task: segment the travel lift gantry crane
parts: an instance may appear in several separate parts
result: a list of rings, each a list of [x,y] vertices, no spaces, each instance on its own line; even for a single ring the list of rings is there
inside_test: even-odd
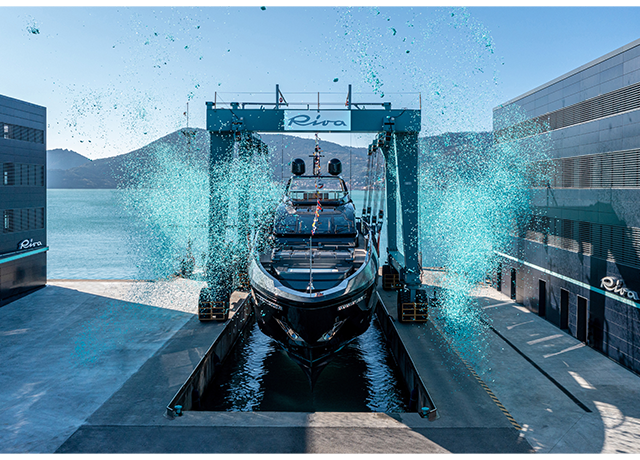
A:
[[[207,129],[210,134],[210,172],[214,171],[218,163],[231,159],[235,141],[239,143],[238,155],[265,155],[269,150],[255,133],[259,132],[272,133],[379,133],[368,149],[369,156],[378,148],[384,155],[386,176],[387,238],[388,261],[383,267],[383,289],[398,289],[398,317],[400,321],[426,321],[428,297],[420,280],[421,270],[418,258],[418,136],[421,126],[421,112],[415,109],[392,109],[390,102],[365,103],[352,101],[352,90],[350,84],[344,109],[324,109],[320,107],[319,94],[317,108],[304,103],[302,109],[291,109],[276,84],[275,101],[268,103],[247,102],[243,103],[231,102],[226,108],[218,107],[217,102],[206,102]],[[225,320],[228,314],[231,279],[220,266],[221,260],[213,260],[213,255],[222,253],[214,246],[222,243],[225,226],[219,223],[226,220],[228,204],[218,202],[210,207],[209,222],[209,259],[207,263],[207,287],[201,291],[198,316],[202,320],[214,319]],[[371,209],[366,203],[360,221],[362,226],[381,225],[381,216],[371,215]],[[237,221],[244,225],[249,221],[239,214]],[[214,192],[213,174],[210,174],[210,192]],[[397,242],[399,230],[402,236],[401,243]],[[398,225],[398,214],[401,218]]]

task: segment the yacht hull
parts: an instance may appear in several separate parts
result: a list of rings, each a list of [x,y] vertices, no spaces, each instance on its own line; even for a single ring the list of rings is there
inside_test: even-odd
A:
[[[335,288],[310,294],[289,289],[281,284],[277,279],[269,275],[261,265],[258,258],[253,259],[250,265],[249,274],[254,308],[258,324],[262,332],[280,344],[305,372],[313,385],[321,371],[337,352],[369,328],[377,299],[375,288],[377,282],[378,262],[375,248],[370,246],[366,262],[351,276]]]
[[[292,302],[287,299],[278,299],[274,302],[269,296],[254,289],[252,293],[254,298],[254,308],[258,324],[262,332],[276,341],[288,352],[289,356],[301,366],[314,382],[321,371],[337,352],[369,328],[375,304],[375,294],[373,285],[353,297],[339,299],[333,302]]]

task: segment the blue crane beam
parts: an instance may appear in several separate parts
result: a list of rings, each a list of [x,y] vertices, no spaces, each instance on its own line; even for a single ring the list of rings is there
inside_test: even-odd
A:
[[[292,134],[296,132],[314,133],[319,132],[346,132],[377,133],[382,131],[386,120],[394,119],[394,132],[419,132],[421,127],[421,118],[419,110],[405,109],[400,110],[382,109],[355,109],[329,110],[321,109],[295,110],[268,108],[241,108],[239,103],[236,108],[216,108],[213,102],[207,102],[207,130],[211,132],[224,133],[241,131],[264,132],[287,132]],[[322,126],[313,124],[317,114],[334,114],[337,113],[350,114],[350,129],[340,129],[334,126]],[[299,113],[307,112],[311,118],[308,126],[293,126],[285,124],[286,116],[290,113]]]

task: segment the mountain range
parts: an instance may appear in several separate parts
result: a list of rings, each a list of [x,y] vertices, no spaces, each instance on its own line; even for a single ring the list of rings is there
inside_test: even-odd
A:
[[[55,149],[47,151],[47,171],[63,170],[67,170],[81,165],[90,162],[91,160],[74,151],[65,149]]]
[[[186,137],[181,129],[167,135],[139,149],[117,156],[95,160],[91,160],[71,150],[57,149],[47,151],[47,188],[86,189],[110,189],[127,184],[136,173],[131,166],[152,168],[156,152],[160,149],[183,149],[187,152]],[[309,173],[311,164],[309,158],[315,148],[315,140],[280,134],[260,134],[261,139],[269,146],[270,158],[274,179],[285,180],[291,175],[289,164],[295,158],[301,158],[306,161]],[[335,143],[320,140],[320,145],[323,155],[323,165],[331,158],[338,158],[343,164],[343,179],[351,179],[351,189],[360,189],[365,186],[367,174],[367,148],[346,147]],[[491,133],[448,133],[438,136],[420,138],[419,142],[425,147],[442,149],[451,158],[463,157],[470,144],[490,143]],[[189,128],[195,135],[191,144],[191,149],[198,168],[206,168],[208,164],[209,142],[209,134],[205,129]]]

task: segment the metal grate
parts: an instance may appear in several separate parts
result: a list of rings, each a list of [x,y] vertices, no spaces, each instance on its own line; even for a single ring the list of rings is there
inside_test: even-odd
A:
[[[520,237],[528,240],[573,252],[582,254],[633,267],[640,268],[640,228],[610,225],[564,219],[555,219],[542,216],[531,216],[527,224],[520,232]]]
[[[640,108],[640,82],[595,97],[546,114],[525,121],[502,129],[495,132],[496,142],[506,142],[542,132],[550,131],[597,119]]]
[[[403,287],[402,283],[400,281],[398,274],[383,274],[383,290],[395,290],[399,289]]]
[[[627,150],[548,160],[533,163],[529,169],[529,179],[532,188],[544,188],[549,187],[561,189],[626,188],[640,188],[640,148]]]
[[[200,321],[224,321],[228,319],[229,309],[228,302],[222,301],[204,301],[199,304],[198,311],[198,316]]]
[[[401,303],[401,318],[398,318],[400,322],[428,322],[428,303]]]

